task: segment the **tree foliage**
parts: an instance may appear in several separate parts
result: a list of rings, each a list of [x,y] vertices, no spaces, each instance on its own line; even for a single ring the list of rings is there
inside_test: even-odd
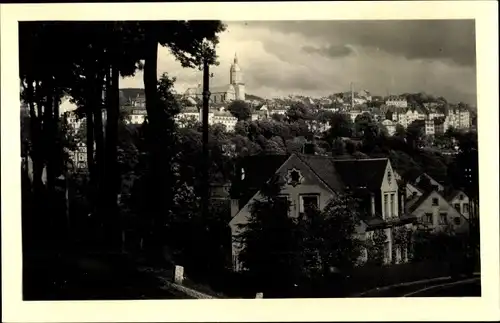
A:
[[[228,108],[228,109],[233,116],[239,121],[244,121],[250,119],[251,115],[251,109],[248,104],[244,101],[240,100],[236,100],[232,102],[231,102]]]

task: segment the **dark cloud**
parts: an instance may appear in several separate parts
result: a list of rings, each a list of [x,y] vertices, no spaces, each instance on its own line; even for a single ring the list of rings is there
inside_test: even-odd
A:
[[[303,46],[302,49],[305,52],[311,54],[318,54],[329,57],[335,58],[348,56],[353,53],[353,49],[349,47],[344,45],[328,45],[326,46],[321,47],[307,46]]]
[[[475,66],[476,61],[475,44],[475,20],[373,20],[351,21],[289,21],[247,22],[247,27],[265,28],[283,33],[294,33],[303,35],[309,38],[315,38],[331,44],[341,43],[374,48],[393,54],[400,55],[410,59],[437,59],[465,66]]]

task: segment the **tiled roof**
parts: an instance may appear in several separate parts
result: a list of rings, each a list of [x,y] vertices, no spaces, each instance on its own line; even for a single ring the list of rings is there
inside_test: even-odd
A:
[[[340,177],[335,167],[334,159],[330,157],[309,155],[301,154],[296,155],[317,175],[331,190],[336,191],[344,191],[345,186]]]
[[[463,191],[459,190],[453,190],[446,195],[445,198],[448,202],[450,201],[457,196],[457,195],[462,193],[463,195]]]
[[[344,160],[335,160],[335,168],[341,176],[341,178],[345,185],[351,188],[361,187],[365,187],[372,191],[380,188],[385,172],[388,160],[387,158],[379,158],[375,159],[366,159]]]
[[[417,209],[431,194],[435,192],[433,190],[413,199],[406,203],[406,209],[411,213]]]
[[[341,191],[347,188],[355,189],[356,188],[366,188],[371,191],[379,189],[384,176],[388,160],[387,158],[365,159],[336,159],[331,157],[307,155],[298,155],[300,159],[310,167],[316,174],[322,180],[334,191]]]
[[[243,203],[246,203],[254,194],[260,190],[263,186],[276,172],[279,168],[289,157],[289,155],[257,155],[253,156],[248,156],[241,159],[236,163],[236,177],[233,182],[231,193],[232,197],[241,199]],[[244,172],[244,179],[241,178],[243,168]]]

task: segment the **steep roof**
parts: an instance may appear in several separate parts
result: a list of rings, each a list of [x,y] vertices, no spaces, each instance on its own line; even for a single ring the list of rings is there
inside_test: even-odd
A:
[[[319,178],[333,191],[344,191],[345,186],[340,177],[335,167],[334,159],[330,157],[320,156],[301,154],[297,154],[300,160],[304,162],[315,174]]]
[[[234,178],[231,190],[231,196],[234,198],[238,198],[242,200],[247,200],[242,203],[246,203],[254,194],[258,192],[269,179],[274,175],[281,165],[291,156],[287,155],[256,155],[252,156],[247,156],[236,162],[236,177]]]
[[[371,191],[379,189],[384,176],[388,160],[387,158],[361,159],[337,159],[332,157],[298,154],[298,157],[312,169],[314,173],[330,187],[333,191],[341,191],[347,188],[366,188]]]
[[[338,192],[342,192],[347,188],[371,192],[379,190],[385,173],[388,160],[387,158],[368,159],[355,159],[339,160],[331,157],[301,154],[295,154],[321,181],[333,191]],[[256,193],[260,190],[263,186],[277,171],[288,159],[291,155],[257,155],[255,156],[247,156],[238,161],[236,167],[236,176],[232,183],[231,194],[232,198],[239,198],[241,203],[245,203]]]
[[[440,194],[433,190],[428,192],[427,192],[419,197],[417,197],[411,200],[406,203],[406,209],[411,213],[417,209],[424,201],[428,199],[428,197],[433,193],[435,193]]]
[[[461,190],[456,189],[449,192],[450,193],[445,196],[445,199],[449,202],[457,196],[457,195],[462,194],[467,195]]]
[[[387,158],[378,158],[374,159],[363,159],[341,160],[335,160],[335,167],[340,175],[342,180],[346,186],[352,188],[361,187],[365,187],[371,190],[376,190],[380,188],[385,172],[388,160]]]

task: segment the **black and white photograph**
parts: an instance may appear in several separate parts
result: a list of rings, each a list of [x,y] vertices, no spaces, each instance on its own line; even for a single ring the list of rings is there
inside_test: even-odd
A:
[[[237,19],[63,19],[38,19],[17,21],[18,94],[17,132],[7,136],[19,138],[10,177],[20,175],[19,238],[22,303],[43,302],[162,300],[299,299],[470,298],[480,300],[485,294],[482,221],[498,221],[496,211],[486,208],[478,174],[496,180],[497,169],[479,168],[478,117],[499,106],[481,106],[478,74],[477,21],[473,18],[433,19],[304,19],[247,19],[241,12]],[[2,206],[10,191],[2,179]],[[2,132],[2,156],[7,153]],[[482,142],[481,149],[493,149]]]

